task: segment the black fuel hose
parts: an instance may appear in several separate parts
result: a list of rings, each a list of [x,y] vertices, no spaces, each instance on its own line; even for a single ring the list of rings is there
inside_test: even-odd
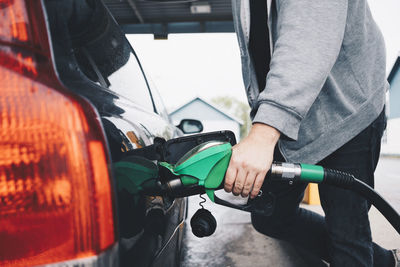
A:
[[[336,170],[328,169],[324,169],[324,178],[322,183],[332,185],[341,188],[347,189],[357,193],[366,199],[381,212],[381,213],[395,229],[400,235],[400,217],[396,210],[378,193],[375,190],[365,183],[359,180],[352,175],[348,173]]]
[[[290,183],[301,182],[308,182],[322,184],[327,184],[341,188],[350,190],[365,198],[371,204],[377,208],[381,213],[395,229],[400,235],[400,216],[398,212],[381,196],[372,188],[368,185],[354,177],[354,175],[341,171],[324,168],[322,166],[296,163],[274,162],[271,167],[270,174],[271,179],[275,180],[286,181]]]

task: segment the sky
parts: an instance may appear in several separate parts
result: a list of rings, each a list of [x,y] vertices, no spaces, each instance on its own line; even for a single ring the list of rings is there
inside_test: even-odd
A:
[[[163,99],[169,111],[196,97],[201,97],[207,100],[220,96],[232,96],[243,102],[247,102],[241,75],[240,55],[235,33],[203,33],[201,34],[170,34],[167,40],[154,40],[153,35],[126,35],[137,53],[147,75],[155,85]],[[400,18],[399,14],[400,8],[400,0],[368,0],[374,17],[384,36],[387,50],[387,71],[389,72],[400,50]]]

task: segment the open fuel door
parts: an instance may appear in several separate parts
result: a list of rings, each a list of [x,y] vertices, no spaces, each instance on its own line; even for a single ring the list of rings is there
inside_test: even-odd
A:
[[[233,147],[236,143],[236,139],[234,133],[230,131],[217,131],[207,133],[197,134],[171,139],[167,141],[161,138],[155,138],[154,144],[140,149],[137,149],[126,152],[126,156],[136,156],[143,157],[149,160],[154,160],[167,162],[172,164],[176,164],[185,154],[195,147],[203,143],[211,141],[217,141],[230,143]]]

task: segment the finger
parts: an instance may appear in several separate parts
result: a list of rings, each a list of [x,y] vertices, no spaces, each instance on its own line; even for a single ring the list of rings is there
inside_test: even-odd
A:
[[[247,175],[244,185],[241,195],[243,197],[247,197],[252,189],[254,183],[256,178],[256,173],[252,172],[249,172]]]
[[[245,180],[246,180],[247,172],[243,169],[245,168],[240,168],[237,173],[234,183],[233,192],[234,195],[237,196],[241,193],[244,186]]]
[[[263,184],[265,177],[266,173],[264,172],[260,172],[262,173],[258,173],[255,179],[254,185],[250,195],[250,198],[254,198],[258,195],[261,188]]]
[[[233,187],[237,172],[237,169],[234,167],[230,165],[227,170],[225,176],[224,190],[229,193],[231,192]]]

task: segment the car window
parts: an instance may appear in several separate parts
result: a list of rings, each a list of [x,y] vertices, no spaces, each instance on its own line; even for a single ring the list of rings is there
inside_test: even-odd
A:
[[[111,20],[105,20],[104,14],[99,13],[99,20],[104,24],[104,30],[93,30],[88,33],[74,35],[71,39],[76,59],[81,69],[90,80],[128,99],[147,110],[154,111],[152,97],[145,77],[139,62],[133,50],[125,36],[116,24]],[[77,30],[79,34],[79,27],[77,26]],[[70,29],[70,33],[75,32]],[[92,15],[96,16],[97,12]]]
[[[167,121],[170,122],[171,122],[166,108],[159,92],[154,82],[151,78],[148,77],[148,81],[152,95],[154,103],[156,108],[156,112]]]
[[[137,104],[149,110],[153,110],[153,105],[150,93],[144,76],[138,61],[137,60],[135,55],[131,52],[125,55],[117,55],[121,57],[117,59],[113,62],[120,62],[122,61],[126,63],[121,65],[115,72],[110,74],[107,78],[109,82],[109,89],[124,97],[128,98]]]

